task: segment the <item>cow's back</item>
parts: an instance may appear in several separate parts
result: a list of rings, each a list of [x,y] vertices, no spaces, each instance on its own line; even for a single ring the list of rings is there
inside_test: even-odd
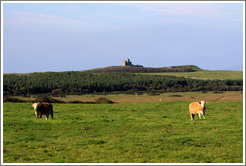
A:
[[[38,111],[42,112],[43,113],[48,113],[53,112],[53,109],[52,104],[48,103],[40,103],[38,106]]]
[[[190,104],[189,107],[189,112],[193,114],[195,114],[199,111],[202,110],[201,104],[198,103],[200,102],[194,102]]]

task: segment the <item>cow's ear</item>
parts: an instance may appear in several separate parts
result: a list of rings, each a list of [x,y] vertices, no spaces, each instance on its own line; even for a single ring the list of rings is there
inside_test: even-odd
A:
[[[201,104],[200,100],[199,103],[200,104]]]

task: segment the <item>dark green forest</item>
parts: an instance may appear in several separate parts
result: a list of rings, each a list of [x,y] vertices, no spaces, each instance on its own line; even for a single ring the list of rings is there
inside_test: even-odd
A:
[[[182,77],[140,74],[122,73],[87,73],[74,71],[70,72],[48,72],[42,73],[20,74],[3,74],[3,95],[24,95],[36,94],[49,93],[53,95],[84,94],[106,92],[115,92],[115,91],[123,93],[134,91],[135,92],[143,91],[146,92],[154,92],[158,91],[165,92],[176,92],[199,91],[239,91],[243,90],[243,80],[204,80],[190,79]]]

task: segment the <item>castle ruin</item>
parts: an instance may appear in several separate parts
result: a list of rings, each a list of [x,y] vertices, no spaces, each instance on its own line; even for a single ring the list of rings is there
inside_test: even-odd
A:
[[[133,66],[132,63],[128,57],[127,60],[125,60],[121,62],[121,66]]]
[[[140,67],[144,67],[141,65],[133,65],[129,58],[127,58],[127,59],[121,62],[121,66],[129,66]]]

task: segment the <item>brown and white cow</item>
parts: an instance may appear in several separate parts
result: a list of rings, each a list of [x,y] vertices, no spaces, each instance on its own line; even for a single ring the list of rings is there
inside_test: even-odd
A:
[[[34,109],[35,114],[38,120],[38,117],[42,118],[42,115],[46,115],[46,119],[47,121],[50,113],[52,120],[53,118],[53,108],[52,104],[48,103],[41,102],[37,102],[37,103],[32,104],[32,106]]]
[[[192,102],[189,106],[189,110],[191,118],[191,120],[194,120],[194,116],[197,114],[198,114],[200,119],[201,119],[202,114],[204,119],[205,119],[205,106],[207,103],[207,101],[203,100],[199,102]]]

